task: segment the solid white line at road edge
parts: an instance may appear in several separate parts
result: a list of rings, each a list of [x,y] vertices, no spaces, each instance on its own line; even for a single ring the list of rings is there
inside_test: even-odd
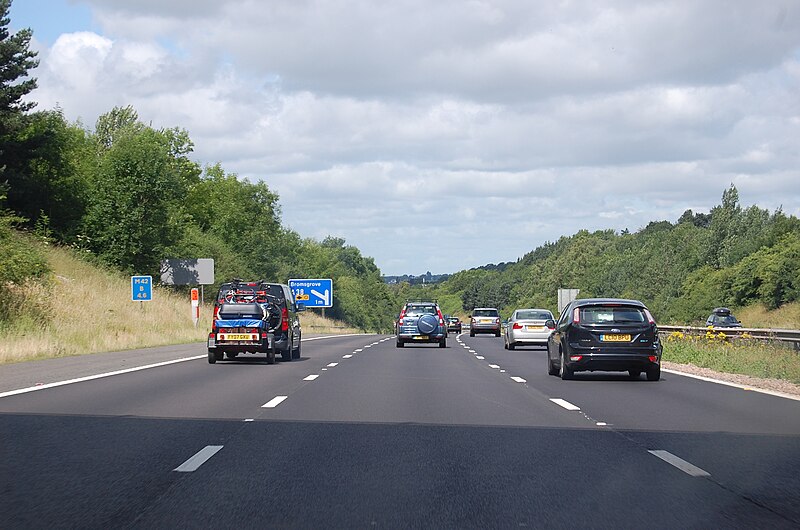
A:
[[[207,358],[207,354],[195,356],[157,363],[136,367],[110,372],[57,382],[49,383],[21,389],[0,393],[0,398],[61,386],[71,384],[133,372],[198,359]]]
[[[648,452],[653,455],[670,464],[693,477],[699,477],[710,476],[710,474],[704,470],[664,450],[649,450]]]
[[[192,472],[198,469],[201,465],[207,461],[224,447],[220,445],[221,446],[207,446],[201,450],[178,467],[174,469],[174,471],[181,472]]]
[[[673,374],[687,377],[709,382],[742,389],[743,390],[756,392],[792,400],[800,401],[800,396],[797,396],[780,392],[763,389],[746,385],[739,384],[712,378],[679,371],[678,370],[662,368],[662,371]]]
[[[207,358],[207,354],[188,357],[130,368],[78,378],[34,386],[0,393],[0,398],[62,386],[82,382],[118,375],[164,366],[177,363],[200,359]],[[365,334],[350,334],[346,335],[335,335],[300,339],[302,342],[341,337],[362,336]]]

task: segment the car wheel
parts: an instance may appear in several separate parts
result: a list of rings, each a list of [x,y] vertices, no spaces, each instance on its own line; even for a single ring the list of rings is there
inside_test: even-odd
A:
[[[281,353],[281,357],[282,361],[286,362],[290,362],[292,359],[292,354],[291,343],[287,348],[286,350],[282,350]]]
[[[442,338],[439,342],[439,347],[442,348],[446,348],[446,338]]]
[[[501,334],[500,331],[496,331],[498,332],[495,332],[495,337],[500,337]]]
[[[654,367],[647,370],[646,372],[646,376],[648,381],[659,381],[660,377],[660,365]]]
[[[628,372],[631,379],[636,379],[640,377],[641,371],[642,370],[634,369],[629,369]]]
[[[549,354],[549,350],[545,353],[547,353],[547,357],[548,375],[554,376],[559,374],[559,368],[555,367]]]
[[[404,347],[404,343],[400,340],[398,339],[396,342],[396,347],[398,348],[402,348]]]
[[[208,363],[211,364],[215,364],[216,362],[216,357],[214,352],[210,351],[208,351]]]
[[[510,341],[508,343],[507,349],[511,350],[515,350],[515,343],[514,343]]]
[[[266,356],[267,364],[275,364],[276,358],[275,350],[271,349],[267,352]]]
[[[292,358],[297,360],[301,358],[301,345],[299,342],[298,345],[296,349],[292,350]]]
[[[470,332],[470,337],[475,337],[475,333],[474,332]]]
[[[567,366],[566,359],[566,353],[562,352],[561,359],[561,363],[559,371],[559,374],[562,380],[568,380],[573,377],[574,371]]]

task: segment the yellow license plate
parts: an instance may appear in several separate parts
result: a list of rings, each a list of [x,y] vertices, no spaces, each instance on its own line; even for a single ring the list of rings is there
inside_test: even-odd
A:
[[[227,334],[222,336],[221,340],[225,340],[229,341],[234,340],[239,341],[258,340],[258,336],[253,334]]]
[[[542,326],[526,326],[526,329],[529,331],[540,331],[544,329],[544,327]]]
[[[605,334],[601,336],[601,341],[608,342],[631,342],[631,334]]]
[[[415,336],[414,335],[413,340],[425,340],[429,338],[426,336]]]

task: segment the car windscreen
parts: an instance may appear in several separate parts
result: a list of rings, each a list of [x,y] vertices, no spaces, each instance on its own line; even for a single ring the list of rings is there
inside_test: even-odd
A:
[[[624,306],[588,306],[580,308],[580,322],[587,324],[640,324],[648,321],[647,317],[643,309],[638,307]]]
[[[739,322],[733,315],[723,316],[718,315],[714,315],[712,320],[713,324],[718,325],[722,325],[735,324]]]
[[[521,310],[516,312],[516,320],[530,319],[547,320],[553,318],[549,311],[525,310]]]
[[[473,316],[480,317],[498,317],[499,315],[498,310],[494,309],[477,309],[473,311]]]

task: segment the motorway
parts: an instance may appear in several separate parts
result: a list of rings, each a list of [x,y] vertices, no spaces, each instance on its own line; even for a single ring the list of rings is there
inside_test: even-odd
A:
[[[501,338],[451,334],[445,350],[432,345],[410,345],[398,350],[391,335],[359,335],[303,340],[302,360],[269,365],[254,357],[208,365],[203,343],[142,351],[139,363],[132,352],[49,360],[0,367],[0,527],[7,528],[776,528],[800,528],[800,401],[662,372],[662,381],[630,380],[625,373],[578,373],[571,382],[547,375],[544,349],[503,350]]]

